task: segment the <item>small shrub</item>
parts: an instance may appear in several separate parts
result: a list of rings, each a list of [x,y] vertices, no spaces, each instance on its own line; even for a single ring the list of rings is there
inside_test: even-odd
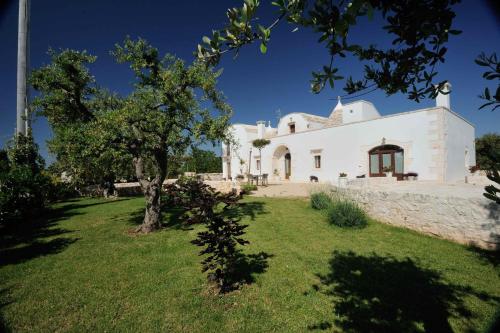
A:
[[[367,217],[364,211],[355,203],[351,201],[343,199],[345,200],[339,200],[333,201],[331,205],[328,207],[327,212],[328,221],[332,224],[342,227],[356,227],[360,228],[367,225]]]
[[[243,238],[247,225],[239,224],[239,219],[227,215],[228,210],[238,205],[239,196],[234,192],[224,194],[198,180],[192,179],[179,181],[167,187],[167,192],[178,206],[184,208],[185,214],[181,217],[189,223],[203,223],[207,228],[197,234],[197,238],[190,242],[203,248],[199,254],[205,257],[202,262],[202,271],[207,273],[208,280],[215,283],[219,292],[224,293],[239,288],[234,278],[237,273],[237,265],[240,258],[238,247],[250,243]]]
[[[252,184],[243,184],[241,187],[241,189],[242,193],[246,193],[244,194],[251,193],[253,191],[257,190],[257,186]]]
[[[332,202],[331,199],[327,193],[323,192],[319,192],[315,193],[311,193],[311,207],[315,209],[322,210],[326,209],[330,206]]]

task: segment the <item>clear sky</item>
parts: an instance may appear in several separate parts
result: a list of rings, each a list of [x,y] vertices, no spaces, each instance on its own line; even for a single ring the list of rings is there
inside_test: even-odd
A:
[[[93,0],[79,1],[57,0],[31,0],[31,65],[33,69],[48,62],[47,48],[70,48],[88,51],[99,58],[91,69],[99,85],[123,94],[130,92],[133,77],[127,65],[115,63],[109,52],[115,43],[123,40],[126,35],[146,38],[163,53],[171,53],[190,61],[198,43],[215,28],[220,28],[226,23],[225,12],[228,7],[241,5],[242,0],[187,0],[181,1],[167,0],[115,1]],[[242,50],[237,58],[226,56],[220,64],[224,71],[218,86],[223,90],[234,110],[233,122],[254,123],[258,120],[270,120],[276,126],[276,110],[280,109],[282,115],[291,112],[304,112],[327,116],[336,103],[335,96],[344,94],[341,81],[334,90],[328,89],[317,96],[309,92],[310,73],[329,61],[325,48],[316,42],[318,36],[308,31],[291,32],[291,26],[284,24],[273,31],[267,54],[263,55],[253,46]],[[485,1],[464,0],[456,8],[457,17],[453,28],[463,30],[462,35],[451,37],[445,63],[439,66],[439,80],[448,79],[454,88],[451,97],[452,109],[474,124],[477,136],[490,132],[500,132],[500,112],[478,111],[481,101],[478,97],[485,85],[480,67],[474,64],[474,60],[481,51],[500,54],[500,14]],[[13,135],[15,127],[16,97],[17,15],[18,1],[0,0],[0,146]],[[373,102],[382,115],[390,114],[432,106],[436,103],[432,99],[416,103],[399,94],[387,97],[383,92],[376,91],[361,98]],[[387,36],[380,28],[380,22],[377,18],[370,22],[362,22],[351,34],[357,42],[384,45],[388,42]],[[34,136],[41,147],[42,156],[48,158],[44,141],[52,135],[44,118],[38,118],[33,125]],[[349,59],[340,63],[342,75],[360,77],[362,65],[355,60]],[[259,16],[264,25],[271,21],[272,8],[265,5]]]

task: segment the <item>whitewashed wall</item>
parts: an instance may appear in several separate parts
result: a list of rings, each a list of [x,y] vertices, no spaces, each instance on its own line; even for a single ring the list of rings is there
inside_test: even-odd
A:
[[[475,130],[473,126],[454,113],[449,112],[445,112],[446,130],[446,168],[445,181],[449,182],[458,181],[464,181],[465,178],[469,173],[468,167],[476,165],[475,152]]]
[[[271,144],[262,150],[262,172],[273,176],[274,169],[278,169],[280,178],[284,180],[284,151],[286,146],[291,155],[291,181],[309,181],[309,177],[313,175],[319,178],[320,182],[336,182],[340,173],[345,171],[351,179],[363,174],[368,176],[369,170],[368,150],[383,143],[398,145],[404,149],[404,172],[418,172],[420,180],[454,181],[463,180],[465,167],[465,146],[470,147],[469,164],[474,165],[475,161],[473,144],[474,140],[474,128],[463,119],[453,114],[447,108],[437,107],[392,115],[366,121],[353,122],[339,126],[317,129],[307,129],[307,120],[300,114],[290,114],[283,117],[278,126],[278,136],[271,138]],[[245,132],[241,125],[236,125],[234,134],[241,140],[240,149],[234,154],[245,160],[245,174],[248,169],[248,158],[251,141],[256,138],[256,134]],[[239,172],[239,158],[232,156],[231,176],[235,177]],[[258,151],[253,149],[250,172],[259,175],[256,165]],[[314,158],[317,154],[321,156],[321,169],[314,168]],[[289,134],[288,123],[291,121],[296,123],[296,133]],[[367,105],[367,115],[375,116]],[[276,152],[281,152],[278,160],[275,156]]]
[[[290,122],[295,124],[295,129],[296,133],[307,131],[311,128],[307,128],[308,122],[301,113],[290,113],[281,118],[277,128],[278,130],[278,135],[285,135],[289,134],[289,126]]]

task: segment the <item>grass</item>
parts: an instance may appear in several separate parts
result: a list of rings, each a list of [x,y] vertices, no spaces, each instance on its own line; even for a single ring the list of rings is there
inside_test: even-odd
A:
[[[200,271],[199,248],[190,244],[200,227],[188,228],[178,223],[173,212],[164,230],[150,235],[134,235],[129,232],[140,220],[143,208],[143,198],[113,200],[85,199],[58,204],[46,224],[0,230],[0,331],[33,332],[71,331],[176,332],[300,332],[328,330],[363,332],[483,332],[495,321],[495,311],[500,305],[500,286],[498,257],[489,253],[473,250],[453,243],[371,221],[365,229],[344,229],[329,225],[322,213],[312,208],[307,200],[259,198],[246,198],[239,213],[248,227],[247,265],[243,267],[247,283],[242,289],[221,297],[209,292],[205,277]]]

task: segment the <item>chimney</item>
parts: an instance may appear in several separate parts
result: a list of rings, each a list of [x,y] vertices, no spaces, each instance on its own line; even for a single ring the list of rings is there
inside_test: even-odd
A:
[[[444,107],[450,110],[451,110],[450,98],[451,90],[451,85],[449,82],[446,82],[443,88],[443,92],[445,92],[448,94],[444,94],[438,91],[438,95],[436,97],[436,106],[439,107]]]
[[[265,131],[265,121],[258,121],[257,124],[257,137],[258,139],[262,139],[264,137]]]

